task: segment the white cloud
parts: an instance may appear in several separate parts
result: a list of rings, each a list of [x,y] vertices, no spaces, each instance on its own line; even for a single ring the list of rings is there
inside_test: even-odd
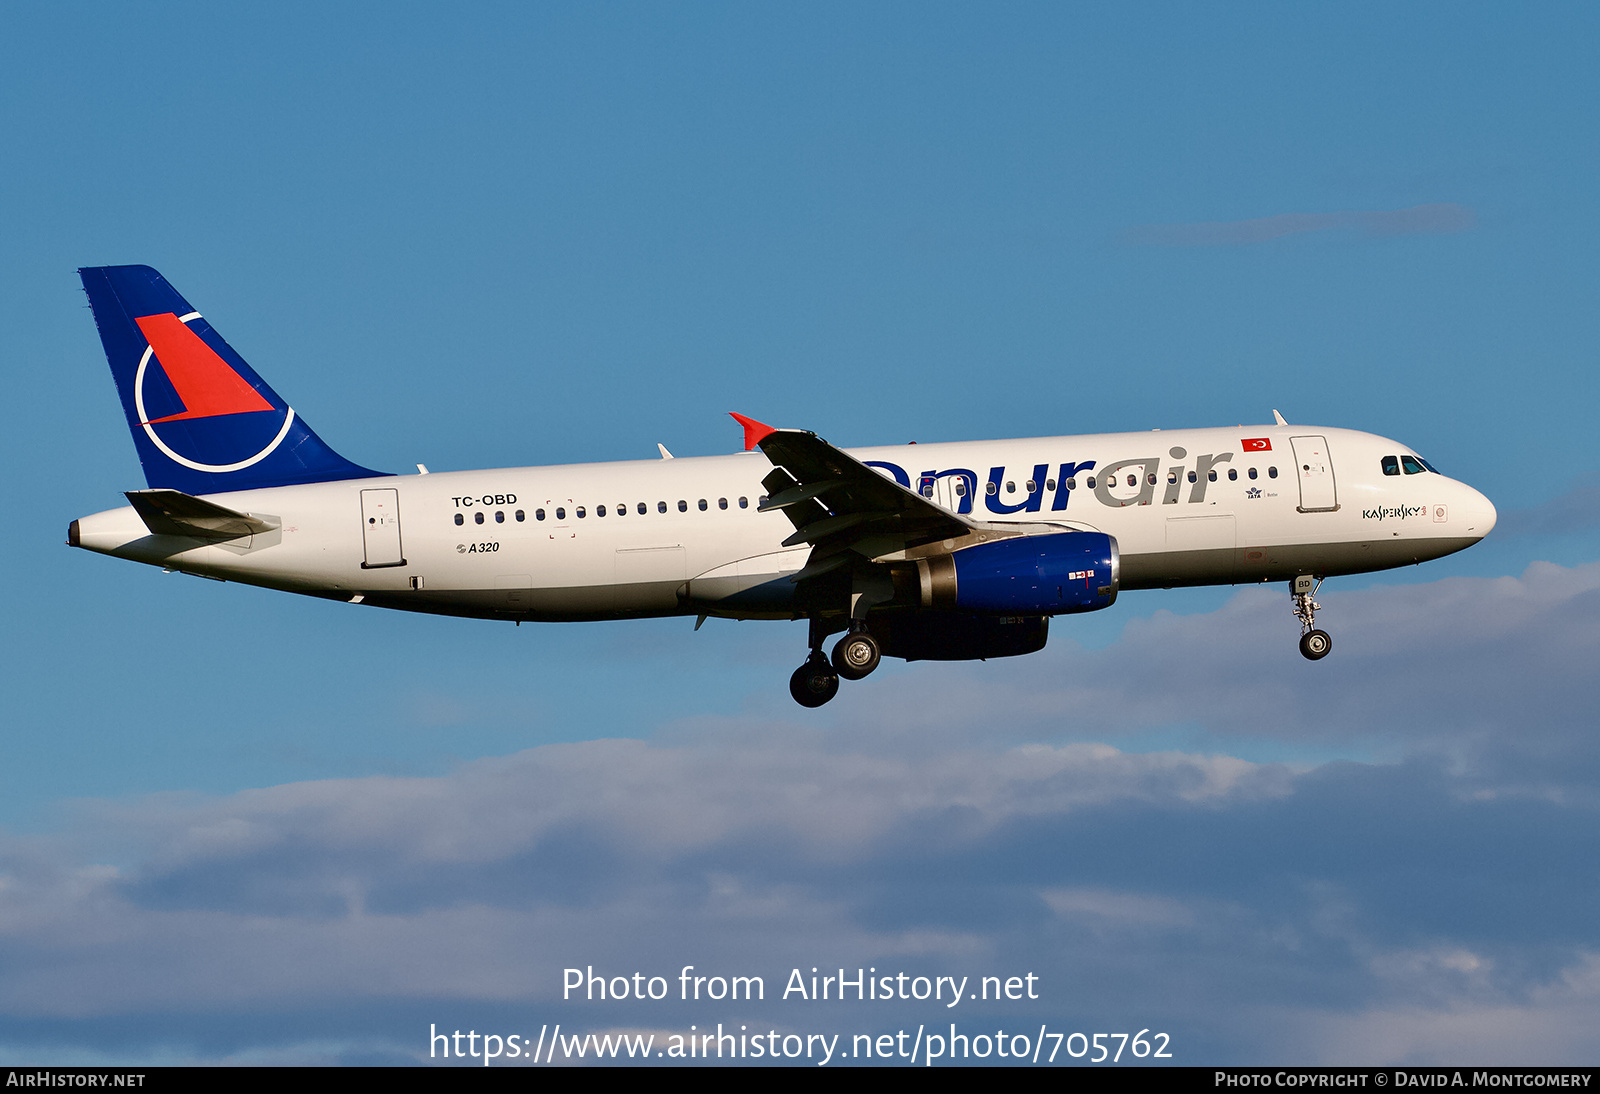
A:
[[[1094,888],[1055,888],[1042,891],[1042,898],[1052,911],[1067,918],[1084,918],[1111,926],[1183,926],[1193,922],[1193,915],[1182,903],[1165,898],[1153,897]]]

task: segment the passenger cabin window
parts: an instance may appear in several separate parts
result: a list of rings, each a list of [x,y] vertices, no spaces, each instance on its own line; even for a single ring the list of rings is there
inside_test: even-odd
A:
[[[668,510],[667,502],[663,501],[658,501],[658,512],[665,514]]]
[[[484,523],[485,519],[483,512],[479,511],[474,514],[474,519],[475,523],[480,525]]]
[[[703,512],[708,510],[708,505],[707,499],[702,498],[698,500],[698,509]]]
[[[583,520],[586,516],[586,508],[581,506],[576,508],[576,517]]]
[[[1046,480],[1046,489],[1052,492],[1056,491],[1056,481],[1052,478]]]
[[[648,510],[647,502],[639,502],[637,505],[637,511],[638,515],[646,515]]]
[[[1249,479],[1254,480],[1258,478],[1258,473],[1256,468],[1252,467],[1248,469],[1248,475]]]
[[[748,498],[742,495],[738,500],[738,504],[741,509],[748,508]]]
[[[1213,469],[1208,471],[1208,482],[1216,482],[1218,479],[1218,475],[1217,470]]]
[[[616,508],[615,512],[617,516],[625,516],[628,511],[627,503],[621,503]]]
[[[1268,477],[1274,479],[1278,476],[1278,469],[1274,466],[1269,466],[1268,471]]]
[[[1014,481],[1008,481],[1006,484],[1006,492],[1009,494],[1015,493],[1016,489]]]
[[[1425,469],[1420,461],[1415,457],[1408,455],[1402,455],[1400,458],[1404,473],[1408,475],[1423,473]]]
[[[1230,468],[1228,472],[1228,477],[1230,481],[1236,481],[1238,477],[1237,469]]]
[[[955,494],[958,496],[964,496],[966,493],[966,484],[964,479],[958,479],[955,486]]]
[[[728,509],[728,500],[726,497],[718,498],[718,506],[720,510],[724,510]]]
[[[464,524],[464,514],[457,512],[454,517],[454,523],[459,526]]]
[[[1397,456],[1391,455],[1382,457],[1381,463],[1382,471],[1385,476],[1396,476],[1400,475],[1399,460]]]
[[[538,521],[544,521],[546,518],[546,512],[542,507],[535,510],[535,519]]]
[[[525,522],[525,511],[518,509],[514,514],[516,522]]]
[[[558,507],[555,511],[555,517],[558,521],[566,519],[566,512],[564,507]]]
[[[1192,471],[1187,472],[1187,481],[1192,484],[1196,483],[1198,479],[1197,472],[1190,470]]]
[[[602,504],[596,506],[596,516],[602,518],[606,516],[607,514],[606,506]]]
[[[1089,489],[1094,489],[1096,485],[1096,480],[1094,476],[1089,476],[1086,480],[1086,484]]]
[[[998,489],[997,484],[991,481],[986,486],[986,493],[992,496],[998,494]]]
[[[678,510],[681,512],[687,512],[688,507],[686,500],[680,499],[678,502]]]
[[[495,516],[495,523],[505,523],[505,515],[503,511],[496,511]]]

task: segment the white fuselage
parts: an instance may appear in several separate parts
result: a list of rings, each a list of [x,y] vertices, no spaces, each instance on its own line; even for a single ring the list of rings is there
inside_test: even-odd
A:
[[[279,525],[274,531],[217,543],[151,534],[132,507],[103,512],[77,521],[77,544],[87,549],[212,577],[408,610],[504,619],[565,620],[688,614],[789,618],[790,575],[804,567],[810,548],[779,546],[795,529],[782,512],[757,512],[771,464],[759,451],[724,456],[391,476],[209,495],[210,500]],[[1411,448],[1368,433],[1315,427],[1274,426],[1187,430],[867,448],[849,454],[973,520],[999,526],[1024,522],[1105,532],[1118,541],[1122,588],[1236,583],[1372,571],[1432,559],[1472,545],[1494,527],[1495,507],[1472,487],[1431,471],[1417,471]],[[1385,474],[1384,458],[1410,460],[1398,474]]]

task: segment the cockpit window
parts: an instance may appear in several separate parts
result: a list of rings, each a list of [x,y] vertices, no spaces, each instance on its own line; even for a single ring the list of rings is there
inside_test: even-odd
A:
[[[1402,455],[1400,458],[1405,474],[1409,475],[1423,473],[1427,470],[1423,465],[1416,457],[1409,455]]]
[[[1400,474],[1399,463],[1398,457],[1391,455],[1382,457],[1382,466],[1383,474],[1387,476],[1396,476]]]
[[[1436,474],[1440,474],[1436,467],[1427,460],[1417,456],[1418,461],[1429,471]]]

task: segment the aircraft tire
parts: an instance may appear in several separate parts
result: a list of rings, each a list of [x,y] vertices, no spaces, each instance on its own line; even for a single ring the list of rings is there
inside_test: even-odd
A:
[[[837,694],[839,687],[839,676],[820,654],[801,665],[791,677],[790,688],[792,697],[803,707],[814,708],[824,705]]]
[[[832,664],[839,676],[852,681],[862,679],[871,674],[878,666],[881,660],[881,648],[871,634],[865,631],[857,631],[844,636],[835,646],[832,653]]]
[[[1331,652],[1331,637],[1323,630],[1311,630],[1303,635],[1300,640],[1299,647],[1303,656],[1309,660],[1319,660]]]

